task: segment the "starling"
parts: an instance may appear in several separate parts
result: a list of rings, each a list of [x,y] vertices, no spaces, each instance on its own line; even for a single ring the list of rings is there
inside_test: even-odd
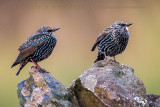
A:
[[[53,50],[56,45],[57,40],[54,33],[55,31],[61,29],[59,28],[53,28],[50,26],[42,26],[41,28],[36,31],[38,32],[36,32],[28,38],[26,42],[21,45],[18,50],[19,50],[20,53],[19,54],[17,58],[11,67],[11,68],[17,65],[17,64],[21,64],[19,66],[19,68],[16,74],[18,77],[18,75],[23,67],[29,62],[32,62],[35,66],[37,69],[42,70],[42,68],[36,63],[39,62],[49,57],[51,54]]]
[[[109,27],[104,30],[97,38],[96,42],[94,44],[91,51],[94,51],[97,45],[98,47],[98,51],[97,60],[96,58],[95,62],[102,60],[107,59],[107,56],[112,57],[114,57],[114,61],[116,62],[115,56],[122,53],[125,49],[128,43],[129,37],[128,26],[132,25],[132,23],[127,23],[123,21],[118,21],[116,22]]]

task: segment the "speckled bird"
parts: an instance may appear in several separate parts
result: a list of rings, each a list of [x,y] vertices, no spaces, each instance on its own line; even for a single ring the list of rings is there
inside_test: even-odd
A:
[[[91,52],[92,50],[93,52],[98,45],[98,51],[97,60],[96,58],[95,62],[102,60],[107,59],[107,56],[112,57],[114,57],[114,61],[116,62],[115,56],[122,53],[125,49],[128,43],[129,37],[128,25],[129,26],[133,24],[131,23],[127,23],[123,21],[118,21],[116,22],[109,27],[107,28],[98,36],[96,41],[93,46]]]
[[[39,62],[49,57],[51,54],[55,46],[56,46],[57,40],[54,33],[55,31],[61,29],[59,28],[53,28],[50,26],[42,26],[41,28],[36,31],[38,32],[36,32],[28,38],[26,42],[21,45],[18,50],[19,50],[20,53],[19,54],[17,58],[11,67],[11,68],[17,65],[17,64],[21,64],[19,66],[19,68],[16,74],[18,76],[21,70],[28,62],[32,62],[35,66],[37,68],[41,71],[43,69],[36,63]]]

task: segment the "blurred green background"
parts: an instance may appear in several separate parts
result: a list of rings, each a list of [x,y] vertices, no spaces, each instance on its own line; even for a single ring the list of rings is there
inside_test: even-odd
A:
[[[77,78],[81,74],[92,66],[97,54],[97,51],[91,52],[91,48],[97,37],[105,28],[109,26],[116,21],[121,20],[134,23],[129,29],[130,33],[130,38],[129,43],[125,51],[120,55],[116,57],[119,62],[130,66],[135,69],[135,74],[143,81],[146,87],[148,93],[156,94],[160,95],[160,52],[160,1],[152,0],[83,0],[28,0],[8,0],[4,1],[0,1],[0,71],[0,107],[19,107],[19,102],[16,91],[17,87],[17,83],[29,77],[28,71],[33,64],[30,63],[23,69],[18,77],[15,75],[18,68],[18,65],[12,69],[10,67],[15,60],[18,54],[18,47],[33,33],[43,25],[50,25],[54,27],[60,27],[61,29],[55,33],[57,37],[58,41],[57,45],[54,50],[53,54],[46,60],[39,63],[40,66],[48,71],[50,71],[53,76],[66,86],[69,87],[73,80]]]

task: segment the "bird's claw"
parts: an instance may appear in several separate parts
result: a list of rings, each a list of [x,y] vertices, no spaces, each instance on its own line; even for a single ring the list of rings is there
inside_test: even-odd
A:
[[[30,68],[34,68],[33,67],[37,69],[39,69],[37,70],[41,73],[50,73],[48,72],[44,69],[38,66],[33,66]]]
[[[118,64],[120,63],[115,60],[112,61]]]
[[[42,73],[50,73],[48,72],[44,69],[40,68],[42,69],[39,69],[39,72]]]

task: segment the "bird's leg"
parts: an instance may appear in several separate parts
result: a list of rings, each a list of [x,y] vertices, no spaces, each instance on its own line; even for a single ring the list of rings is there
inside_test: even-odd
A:
[[[117,62],[115,56],[114,57],[114,62]]]
[[[35,62],[31,59],[30,59],[35,66],[38,70],[42,68]]]
[[[104,59],[107,60],[107,57],[105,53],[103,53],[104,55]]]
[[[117,62],[115,56],[114,57],[114,62],[116,63],[120,63],[118,62]]]
[[[31,59],[30,58],[31,61],[35,66],[41,73],[48,73],[46,70],[41,68],[36,62]]]

